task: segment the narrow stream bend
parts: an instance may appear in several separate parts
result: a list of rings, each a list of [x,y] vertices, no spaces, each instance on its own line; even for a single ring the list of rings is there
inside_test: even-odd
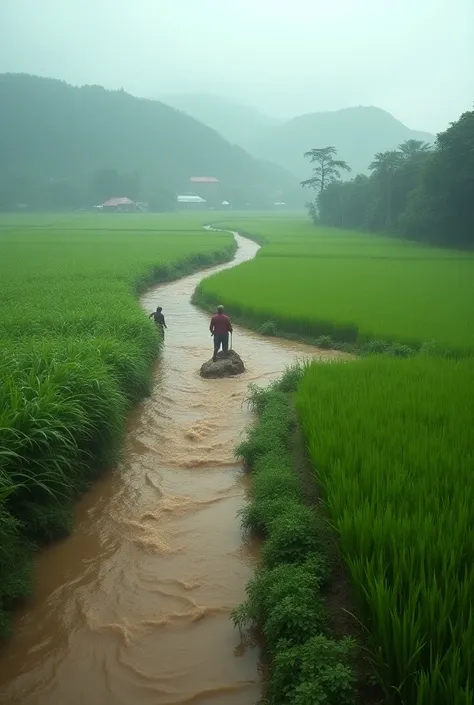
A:
[[[155,288],[143,297],[142,304],[149,312],[161,304],[169,326],[162,357],[155,372],[153,392],[132,414],[125,440],[123,461],[115,471],[104,475],[78,505],[75,530],[69,538],[46,549],[38,558],[35,596],[24,611],[15,617],[14,636],[0,652],[0,702],[4,705],[161,705],[190,704],[249,705],[259,698],[258,650],[242,646],[229,618],[231,609],[243,600],[245,586],[254,569],[256,548],[242,542],[237,511],[245,504],[246,480],[232,451],[252,417],[243,401],[250,381],[262,383],[277,377],[287,365],[306,354],[329,359],[337,354],[278,339],[265,339],[236,326],[233,345],[245,361],[247,372],[239,378],[203,381],[198,372],[201,363],[210,357],[212,342],[208,329],[209,316],[192,306],[189,299],[201,278],[254,257],[259,245],[236,235],[239,247],[234,262]]]

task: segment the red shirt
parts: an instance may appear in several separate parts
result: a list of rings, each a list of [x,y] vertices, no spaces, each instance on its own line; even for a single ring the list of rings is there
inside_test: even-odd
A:
[[[210,331],[216,335],[224,335],[232,331],[232,327],[230,319],[227,315],[223,314],[215,314],[211,319],[210,327]]]

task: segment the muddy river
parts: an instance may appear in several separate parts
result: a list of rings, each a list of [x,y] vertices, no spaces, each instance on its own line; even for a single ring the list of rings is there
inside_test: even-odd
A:
[[[197,284],[206,275],[253,258],[259,246],[237,236],[239,249],[233,262],[150,290],[141,301],[147,312],[162,305],[169,328],[162,357],[156,367],[152,395],[136,408],[129,420],[121,464],[103,476],[77,505],[75,529],[70,537],[42,551],[37,560],[35,595],[14,619],[14,636],[0,652],[0,704],[5,705],[163,705],[186,704],[251,705],[260,694],[259,649],[242,644],[229,618],[232,608],[243,599],[245,586],[254,569],[258,547],[242,540],[237,512],[246,503],[247,481],[232,451],[252,417],[244,402],[249,382],[264,383],[277,377],[289,363],[310,355],[326,359],[335,355],[279,339],[267,339],[235,326],[233,347],[243,357],[248,371],[238,379],[204,380],[197,373],[202,362],[210,358],[212,342],[208,329],[209,316],[192,306],[189,300]]]

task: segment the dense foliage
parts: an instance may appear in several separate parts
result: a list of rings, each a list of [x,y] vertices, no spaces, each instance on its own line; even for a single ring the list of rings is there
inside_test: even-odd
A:
[[[120,441],[127,407],[148,392],[150,367],[159,349],[158,333],[132,297],[153,283],[176,277],[188,271],[230,257],[234,249],[230,235],[197,231],[191,219],[143,216],[96,216],[64,220],[48,216],[45,229],[37,219],[0,219],[0,278],[2,282],[0,304],[0,634],[7,629],[6,612],[14,600],[28,592],[32,546],[65,534],[70,529],[72,500],[114,457]]]
[[[444,132],[439,134],[434,149],[424,142],[416,140],[409,140],[401,144],[396,150],[377,153],[369,167],[372,172],[370,176],[360,175],[347,182],[338,181],[329,184],[317,197],[317,209],[312,209],[316,220],[326,225],[379,231],[385,229],[393,230],[405,236],[427,242],[459,246],[474,246],[474,110],[465,113]]]
[[[374,358],[347,364],[311,366],[300,383],[297,404],[317,477],[321,484],[349,571],[379,682],[385,690],[386,702],[425,705],[469,705],[474,702],[474,626],[471,603],[474,592],[474,360],[456,361],[420,356],[406,360]]]
[[[0,209],[7,210],[23,203],[32,209],[76,208],[101,203],[107,198],[123,196],[148,202],[153,208],[168,210],[174,205],[176,193],[192,190],[188,180],[193,176],[214,176],[222,182],[221,191],[209,193],[209,199],[227,200],[236,205],[249,201],[263,207],[297,191],[295,179],[280,167],[259,162],[242,149],[227,142],[216,132],[188,116],[160,102],[136,98],[122,91],[108,91],[99,86],[72,87],[61,81],[24,75],[2,74],[0,80]]]
[[[273,332],[297,334],[313,340],[322,336],[330,336],[336,341],[353,343],[360,347],[370,341],[399,342],[416,349],[435,340],[438,349],[467,354],[474,350],[474,329],[472,325],[474,306],[474,256],[466,253],[421,245],[400,239],[320,227],[316,229],[303,219],[290,218],[251,220],[234,217],[231,225],[263,236],[268,244],[264,244],[255,260],[213,276],[203,281],[197,289],[196,300],[208,306],[223,302],[232,314],[258,330],[265,323],[264,332],[268,332],[269,323],[273,322]]]
[[[327,582],[328,568],[321,525],[313,511],[304,504],[301,489],[294,471],[292,455],[293,441],[292,433],[296,420],[289,392],[296,385],[302,370],[296,367],[287,371],[281,381],[266,389],[252,388],[251,401],[260,418],[236,451],[252,470],[251,502],[244,512],[243,521],[244,528],[264,536],[260,568],[247,587],[248,600],[233,612],[234,623],[241,628],[248,626],[262,630],[269,659],[269,672],[265,702],[269,705],[307,705],[317,703],[329,705],[350,705],[355,702],[354,675],[351,663],[354,647],[350,639],[336,640],[329,635],[325,604],[320,592]]]

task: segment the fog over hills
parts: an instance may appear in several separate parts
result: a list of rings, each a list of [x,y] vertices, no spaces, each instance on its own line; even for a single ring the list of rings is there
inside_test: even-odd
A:
[[[366,173],[368,166],[376,152],[395,149],[399,144],[409,139],[417,139],[431,143],[436,137],[430,133],[411,129],[384,110],[371,106],[361,106],[304,115],[285,121],[268,116],[254,109],[220,97],[200,94],[166,96],[164,100],[215,129],[230,141],[243,147],[255,156],[281,165],[301,179],[308,177],[309,164],[302,156],[309,149],[333,145],[337,148],[339,156],[350,164],[353,173]]]
[[[265,204],[299,191],[297,180],[282,167],[260,161],[238,146],[231,144],[213,129],[161,102],[137,98],[123,91],[109,91],[100,86],[73,87],[62,81],[19,74],[2,74],[0,78],[0,154],[0,183],[4,198],[39,204],[48,201],[52,189],[57,191],[57,199],[68,190],[73,201],[81,203],[98,173],[108,172],[111,193],[95,194],[95,201],[99,197],[124,195],[152,202],[158,192],[166,192],[171,197],[190,188],[189,179],[194,176],[213,176],[221,182],[221,197],[235,203],[247,201]],[[120,183],[125,193],[117,193]]]

